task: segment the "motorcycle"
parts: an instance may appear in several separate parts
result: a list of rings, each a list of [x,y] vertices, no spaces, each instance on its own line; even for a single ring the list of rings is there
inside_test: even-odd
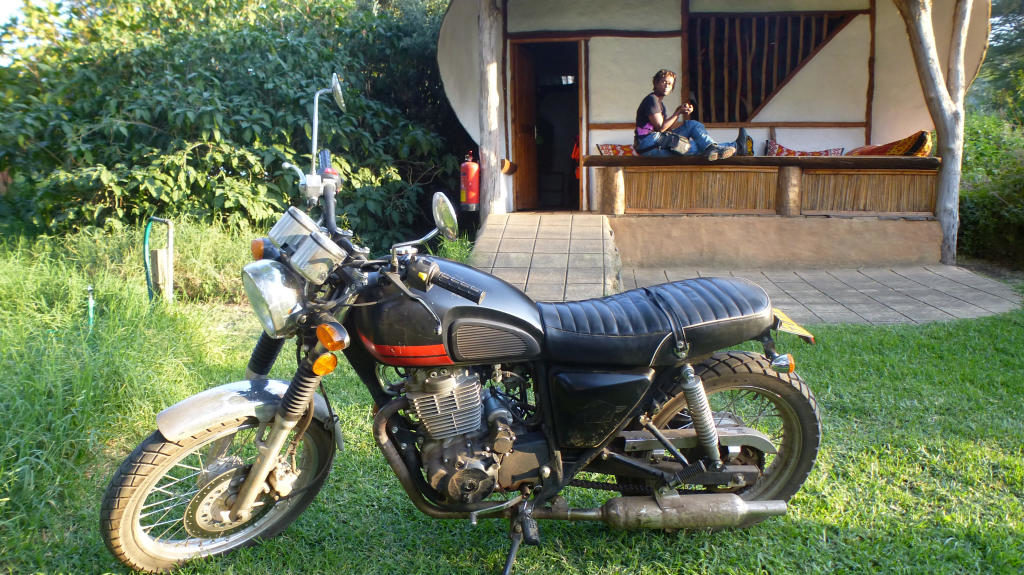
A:
[[[311,172],[293,167],[308,203],[322,206],[320,222],[291,206],[265,237],[252,242],[253,261],[244,267],[241,281],[264,331],[253,349],[244,380],[206,390],[158,413],[155,430],[123,462],[112,477],[101,504],[101,530],[108,549],[129,568],[160,573],[197,557],[221,554],[278,534],[304,511],[328,479],[334,455],[344,447],[341,428],[320,380],[336,368],[341,351],[372,397],[374,440],[414,507],[437,519],[508,519],[510,546],[504,573],[510,573],[521,544],[539,545],[538,519],[599,521],[620,529],[715,529],[747,526],[783,513],[815,464],[821,433],[819,410],[811,390],[795,372],[793,356],[777,352],[773,332],[790,332],[813,344],[813,336],[773,307],[764,289],[737,278],[695,278],[577,302],[536,303],[514,286],[471,266],[420,253],[419,248],[437,235],[457,237],[456,211],[442,192],[433,197],[434,230],[420,239],[393,245],[387,257],[374,259],[335,223],[336,194],[342,181],[317,143],[319,97],[329,93],[345,109],[338,77],[314,95]],[[568,486],[607,491],[611,497],[599,508],[570,508],[561,492]],[[290,382],[266,377],[287,340],[295,338],[298,365]],[[720,351],[747,341],[759,342],[764,352]]]

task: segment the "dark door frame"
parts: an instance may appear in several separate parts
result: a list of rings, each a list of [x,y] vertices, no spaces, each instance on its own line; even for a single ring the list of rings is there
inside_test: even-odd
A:
[[[521,86],[528,85],[535,89],[534,81],[523,83],[516,75],[520,73],[518,60],[521,56],[521,46],[525,44],[577,44],[577,122],[581,151],[586,141],[584,113],[586,98],[586,83],[585,47],[586,37],[566,36],[568,37],[520,37],[508,40],[511,46],[510,55],[511,60],[508,68],[512,74],[511,83],[512,93],[509,106],[511,115],[509,127],[511,138],[512,161],[522,167],[523,159],[517,156],[520,152],[520,128],[519,123],[521,112],[518,108],[521,104],[519,91]],[[537,208],[537,183],[534,182],[533,196],[523,206],[530,205],[532,199],[532,207],[521,207],[519,191],[523,178],[536,177],[536,148],[535,144],[526,148],[532,148],[534,157],[526,162],[532,162],[534,176],[529,175],[530,164],[527,164],[527,170],[521,176],[519,169],[513,177],[513,203],[514,211]],[[577,192],[579,210],[585,206],[583,178],[580,178]],[[581,159],[577,164],[582,171]],[[536,108],[536,100],[532,103]]]

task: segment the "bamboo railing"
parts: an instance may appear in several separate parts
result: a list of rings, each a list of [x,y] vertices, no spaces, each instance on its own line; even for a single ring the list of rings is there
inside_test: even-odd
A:
[[[874,157],[742,157],[710,163],[700,158],[684,156],[665,158],[605,156],[586,156],[583,165],[596,168],[597,208],[604,213],[778,214],[788,216],[855,216],[934,217],[937,174],[940,161],[936,158]]]

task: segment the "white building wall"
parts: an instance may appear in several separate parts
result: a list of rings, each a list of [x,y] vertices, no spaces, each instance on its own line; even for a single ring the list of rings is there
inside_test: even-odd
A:
[[[681,60],[681,44],[678,38],[651,39],[598,37],[590,41],[590,56],[588,74],[590,81],[590,122],[595,123],[624,122],[633,121],[637,107],[643,98],[651,92],[653,75],[660,69],[665,68],[678,72]],[[680,104],[679,94],[674,92],[663,100],[669,113]]]
[[[481,88],[479,42],[478,7],[476,0],[452,0],[440,31],[438,41],[439,70],[446,95],[461,124],[474,141],[479,141],[480,128],[479,107],[481,100]],[[514,204],[512,176],[503,174],[499,179],[500,195],[506,199],[506,211],[513,212]],[[504,108],[507,104],[502,101],[499,127],[500,157],[508,157]],[[499,90],[500,98],[505,97]]]
[[[866,99],[869,78],[868,61],[870,53],[870,23],[867,14],[856,18],[842,30],[777,93],[751,121],[755,122],[792,121],[842,122],[858,121],[863,122],[866,118]]]
[[[540,31],[607,30],[634,30],[650,32],[667,31],[678,31],[681,27],[681,5],[679,0],[508,0],[508,29],[509,33]]]
[[[873,108],[872,143],[884,143],[905,137],[914,131],[933,129],[933,124],[923,96],[905,26],[894,4],[889,0],[879,0],[877,4],[875,87]],[[969,80],[975,77],[983,59],[988,37],[988,17],[990,2],[974,1],[965,57],[965,73]],[[937,46],[944,72],[947,65],[954,4],[954,0],[934,0],[933,11]]]
[[[479,4],[472,0],[452,0],[442,24],[438,40],[438,55],[440,76],[449,102],[466,131],[476,141],[479,137],[479,106],[481,92],[478,14]]]
[[[742,12],[778,12],[811,11],[869,10],[870,6],[870,0],[732,0],[725,2],[718,0],[690,0],[690,13],[703,12],[731,13]],[[879,0],[884,2],[889,0]]]

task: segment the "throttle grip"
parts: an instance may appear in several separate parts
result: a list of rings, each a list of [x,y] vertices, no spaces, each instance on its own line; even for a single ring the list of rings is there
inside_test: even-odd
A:
[[[431,283],[438,286],[475,303],[480,304],[484,298],[486,292],[478,288],[442,272],[438,272],[431,277]]]

